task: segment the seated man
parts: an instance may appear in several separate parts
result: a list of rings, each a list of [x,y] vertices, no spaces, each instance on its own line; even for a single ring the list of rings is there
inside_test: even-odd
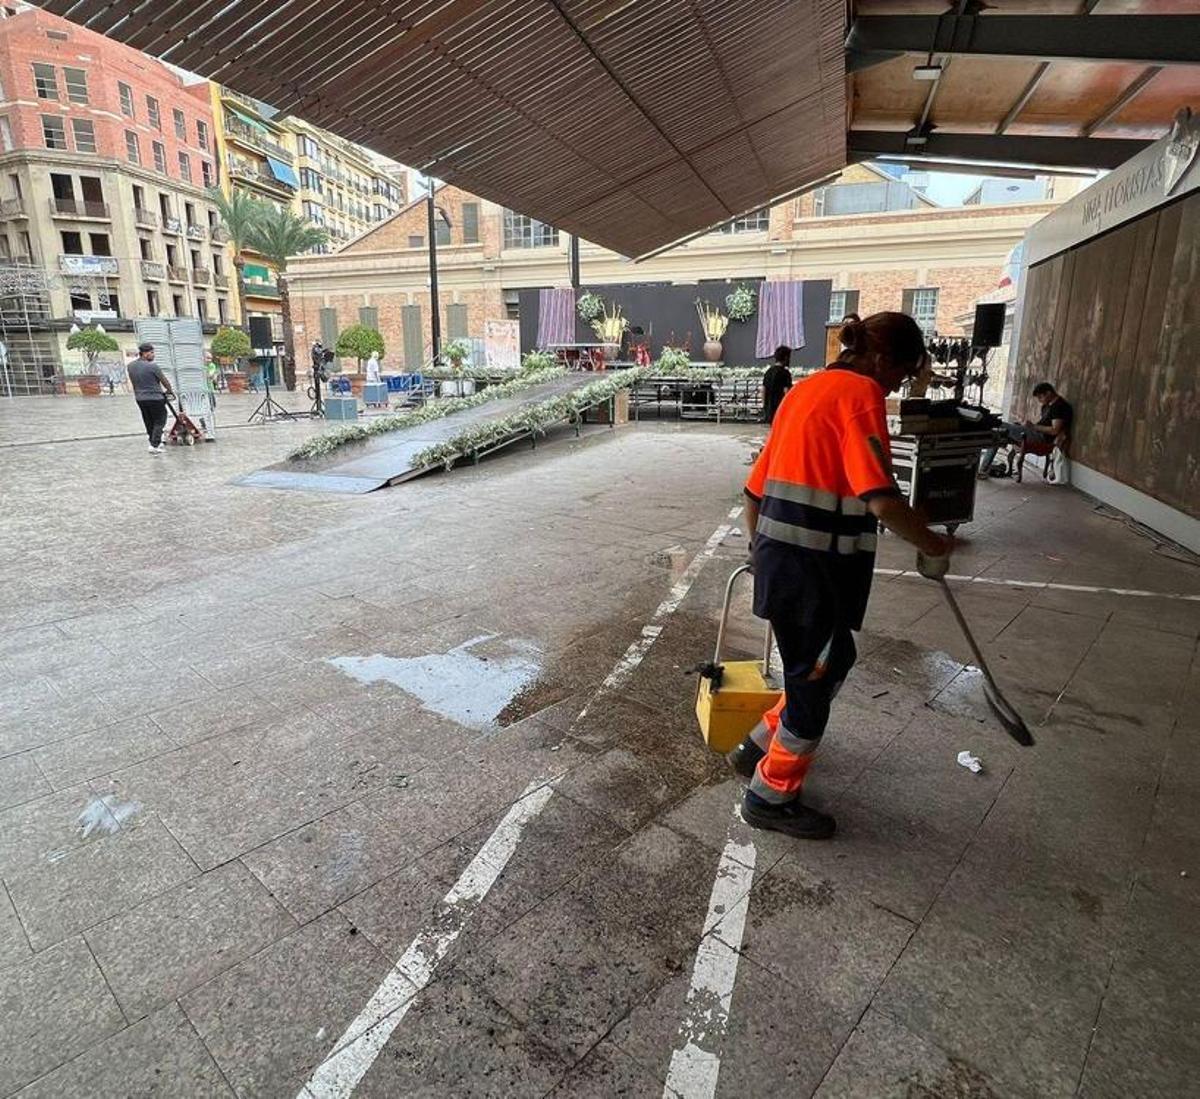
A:
[[[1040,382],[1031,392],[1042,408],[1042,415],[1036,423],[1028,421],[1022,424],[1007,421],[1002,428],[1010,443],[1018,447],[1017,462],[1023,462],[1025,454],[1047,455],[1053,453],[1052,482],[1065,485],[1069,480],[1069,465],[1067,456],[1073,419],[1073,406],[1059,395],[1050,382]],[[980,472],[980,476],[986,476],[996,458],[997,446],[984,451]]]

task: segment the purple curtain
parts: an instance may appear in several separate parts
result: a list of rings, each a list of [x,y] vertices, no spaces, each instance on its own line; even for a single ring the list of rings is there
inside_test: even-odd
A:
[[[565,289],[543,289],[539,291],[539,307],[537,347],[543,349],[554,344],[575,343],[575,294],[573,289]]]
[[[803,320],[803,281],[764,281],[760,286],[758,310],[758,329],[756,349],[756,356],[761,359],[770,358],[778,346],[786,346],[793,349],[805,347],[805,338]]]

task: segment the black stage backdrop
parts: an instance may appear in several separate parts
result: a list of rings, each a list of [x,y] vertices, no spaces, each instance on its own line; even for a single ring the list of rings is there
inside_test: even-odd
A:
[[[693,360],[703,360],[703,338],[694,303],[698,299],[725,310],[725,296],[742,281],[758,290],[761,284],[752,280],[710,281],[694,284],[638,283],[582,286],[580,293],[591,290],[609,304],[619,304],[632,327],[644,328],[652,356],[656,357],[664,345],[680,345],[690,335]],[[828,280],[805,280],[803,294],[806,347],[793,351],[792,366],[801,368],[818,369],[825,365],[825,330],[828,317],[832,283]],[[759,318],[757,313],[745,322],[731,321],[724,340],[724,362],[731,366],[756,365],[755,350]],[[522,352],[535,349],[538,326],[539,289],[522,289],[519,293],[520,337]],[[590,328],[576,317],[576,342],[596,342]]]

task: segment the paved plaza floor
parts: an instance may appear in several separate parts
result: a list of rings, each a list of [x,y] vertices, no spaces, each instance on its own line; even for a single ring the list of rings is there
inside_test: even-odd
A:
[[[131,399],[0,399],[0,1096],[771,1096],[955,1098],[1190,1096],[1200,1067],[1200,663],[1200,571],[1069,489],[988,481],[954,569],[961,603],[1038,745],[1019,749],[988,715],[965,645],[932,584],[909,574],[911,552],[885,538],[859,662],[840,697],[809,790],[840,822],[836,839],[820,845],[747,830],[733,815],[739,787],[697,735],[689,667],[710,655],[724,581],[745,555],[738,491],[760,428],[649,422],[506,452],[475,466],[358,498],[236,487],[232,479],[275,461],[319,424],[236,427],[255,402],[223,397],[218,443],[148,456]],[[758,633],[738,599],[732,650],[749,653]],[[956,762],[963,749],[982,759],[978,775]]]

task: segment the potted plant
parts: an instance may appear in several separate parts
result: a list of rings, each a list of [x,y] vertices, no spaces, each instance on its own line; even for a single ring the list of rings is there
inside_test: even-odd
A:
[[[463,376],[463,362],[471,355],[471,345],[466,339],[453,339],[442,345],[442,356],[448,360],[455,377],[443,380],[439,385],[439,393],[443,396],[468,396],[476,390],[474,380]]]
[[[729,317],[717,308],[706,302],[696,300],[695,305],[705,339],[703,350],[706,361],[717,362],[721,360],[723,351],[721,342],[728,328]]]
[[[612,302],[611,313],[607,306],[602,307],[600,315],[591,322],[591,326],[601,344],[601,350],[606,362],[614,361],[619,357],[621,344],[629,322],[623,315],[619,305]]]
[[[667,376],[680,372],[686,372],[690,366],[690,354],[685,348],[673,346],[664,346],[655,365],[655,373]]]
[[[100,396],[102,391],[102,378],[96,367],[96,361],[101,353],[119,351],[119,344],[114,338],[106,333],[102,327],[75,330],[69,334],[66,345],[68,350],[78,350],[84,353],[86,364],[85,372],[75,377],[81,394],[85,396]]]
[[[225,373],[229,392],[245,392],[247,387],[247,378],[245,374],[235,371],[239,360],[250,355],[252,350],[249,335],[244,330],[227,327],[218,328],[210,344],[210,353]]]
[[[361,395],[364,382],[363,364],[373,353],[382,358],[385,352],[385,346],[382,336],[377,330],[361,324],[349,326],[339,334],[334,348],[335,354],[341,357],[354,358],[357,362],[357,374],[351,378],[351,392],[356,396]]]
[[[756,294],[753,288],[744,284],[740,284],[726,298],[726,311],[729,319],[740,322],[744,322],[754,315],[756,308]]]

